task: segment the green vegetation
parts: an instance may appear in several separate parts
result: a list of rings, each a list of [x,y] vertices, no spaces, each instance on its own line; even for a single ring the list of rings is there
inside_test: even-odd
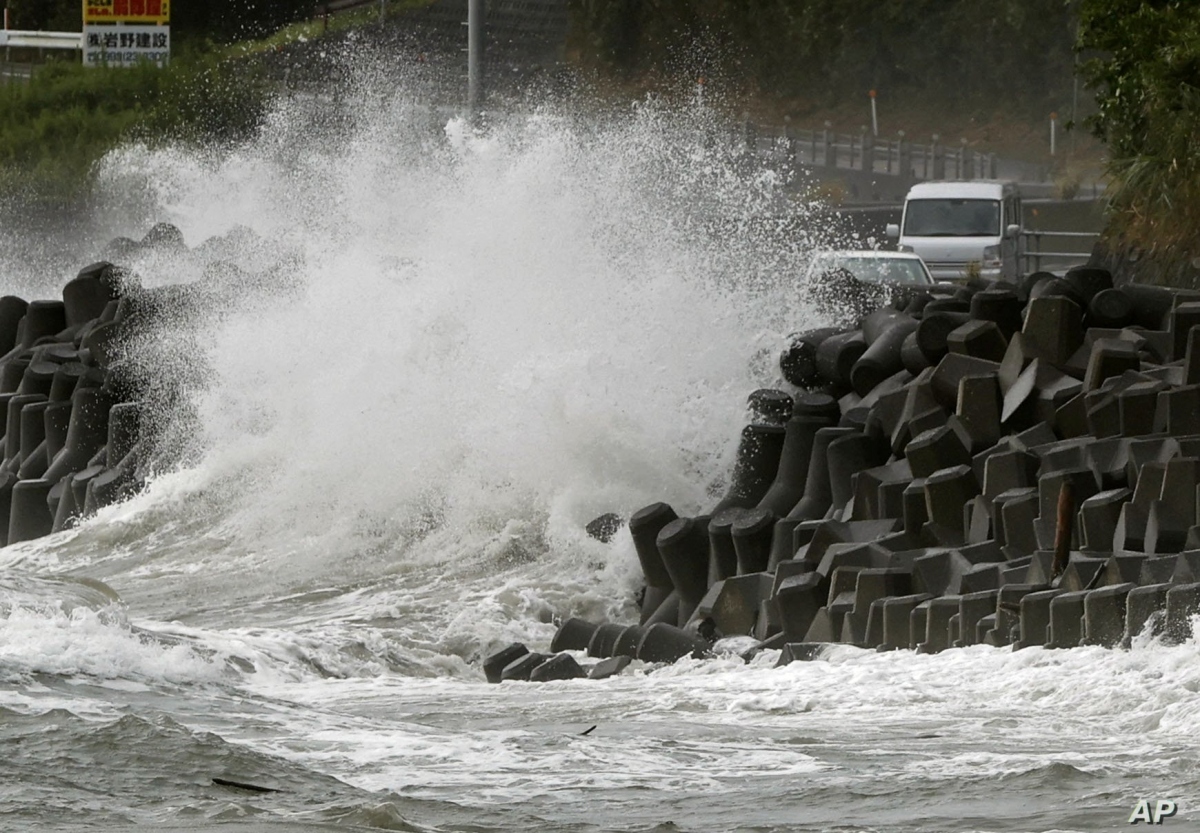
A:
[[[1118,244],[1154,251],[1160,260],[1181,264],[1200,255],[1200,89],[1200,5],[1191,0],[1082,0],[1080,7],[1079,48],[1091,57],[1081,66],[1082,74],[1095,93],[1098,112],[1088,122],[1093,132],[1107,143],[1110,151],[1111,235]]]
[[[210,0],[173,3],[172,31],[175,44],[171,66],[164,69],[148,66],[129,68],[84,68],[74,59],[56,60],[37,69],[31,83],[0,86],[0,193],[21,195],[23,199],[59,203],[86,194],[97,159],[126,139],[151,143],[228,141],[250,135],[262,119],[273,86],[253,56],[292,43],[378,20],[377,4],[324,18],[306,19],[315,6],[310,0]],[[77,30],[80,25],[80,0],[8,0],[15,28]],[[387,0],[388,15],[402,13],[433,0]],[[257,40],[232,40],[246,34],[264,36]]]
[[[233,139],[251,132],[261,119],[268,88],[264,79],[251,68],[211,54],[185,56],[164,70],[149,65],[131,68],[88,68],[73,62],[58,61],[41,69],[27,85],[16,84],[0,87],[0,189],[7,193],[20,192],[42,199],[60,200],[82,192],[89,183],[94,162],[124,139],[139,138],[150,142]]]

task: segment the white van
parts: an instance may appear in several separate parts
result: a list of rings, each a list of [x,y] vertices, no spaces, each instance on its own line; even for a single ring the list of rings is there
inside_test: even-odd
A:
[[[887,237],[897,240],[899,250],[916,252],[926,263],[936,281],[962,281],[975,273],[986,279],[1014,280],[1019,276],[1023,245],[1021,234],[1021,199],[1015,183],[988,180],[923,182],[913,186],[907,194],[900,225],[887,225]]]

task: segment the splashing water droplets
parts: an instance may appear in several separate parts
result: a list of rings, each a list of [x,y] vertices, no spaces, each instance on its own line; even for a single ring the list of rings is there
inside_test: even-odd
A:
[[[812,319],[793,285],[819,233],[809,207],[786,194],[781,174],[752,169],[710,111],[649,102],[603,117],[551,105],[497,117],[482,131],[455,117],[436,122],[409,98],[362,91],[335,101],[297,98],[282,102],[256,142],[219,155],[130,149],[108,158],[103,175],[113,195],[128,195],[131,181],[151,183],[159,217],[177,223],[193,246],[188,274],[205,272],[204,253],[229,255],[234,237],[291,257],[266,285],[281,288],[210,304],[190,323],[211,380],[192,395],[197,405],[195,464],[155,485],[144,505],[173,513],[181,495],[200,492],[218,503],[228,546],[277,553],[293,570],[297,552],[309,552],[311,570],[334,570],[340,556],[367,550],[452,561],[485,551],[514,527],[535,531],[520,546],[521,558],[585,571],[583,524],[601,511],[629,512],[660,498],[692,512],[709,502],[705,489],[730,466],[749,390],[774,382],[774,368],[760,360],[788,332]],[[135,263],[149,286],[175,282],[169,261]]]

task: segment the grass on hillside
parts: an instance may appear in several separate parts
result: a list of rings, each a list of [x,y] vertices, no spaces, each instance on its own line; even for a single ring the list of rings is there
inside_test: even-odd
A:
[[[266,81],[248,69],[212,54],[182,56],[163,69],[148,65],[126,68],[97,68],[60,60],[42,67],[26,85],[14,84],[0,87],[0,186],[7,192],[30,192],[56,199],[86,191],[95,161],[123,140],[135,137],[152,143],[165,140],[230,139],[245,134],[257,124],[266,101]]]

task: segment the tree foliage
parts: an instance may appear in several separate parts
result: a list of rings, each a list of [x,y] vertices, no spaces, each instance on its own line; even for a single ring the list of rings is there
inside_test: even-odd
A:
[[[1097,112],[1088,122],[1093,132],[1109,145],[1112,212],[1115,232],[1127,243],[1143,247],[1171,247],[1179,258],[1200,255],[1200,17],[1200,5],[1193,0],[1081,0],[1078,48],[1091,56],[1082,64],[1081,73],[1096,96]]]
[[[695,72],[731,76],[781,95],[808,97],[823,103],[874,89],[922,94],[949,103],[1021,104],[1041,114],[1060,106],[1073,76],[1073,21],[1070,6],[1065,0],[813,0],[573,0],[575,46],[585,58],[609,70],[627,74]]]

